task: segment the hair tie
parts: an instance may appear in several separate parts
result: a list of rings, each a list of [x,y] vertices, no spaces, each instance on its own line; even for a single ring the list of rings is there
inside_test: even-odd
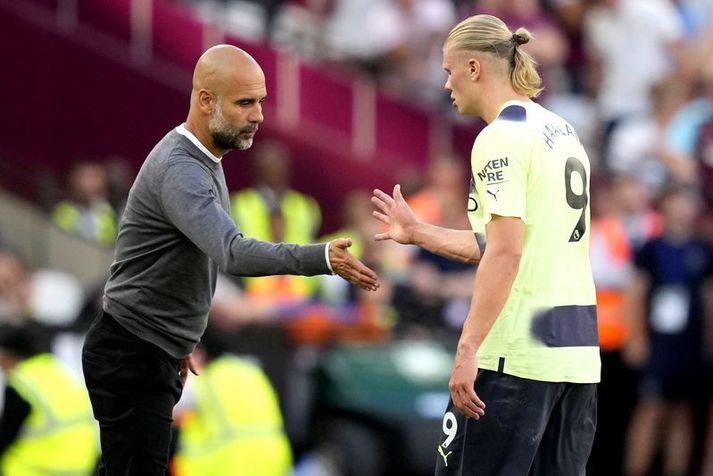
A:
[[[529,42],[531,38],[529,32],[523,29],[520,29],[516,32],[512,34],[511,40],[516,46],[525,44]],[[523,30],[523,32],[518,31]]]

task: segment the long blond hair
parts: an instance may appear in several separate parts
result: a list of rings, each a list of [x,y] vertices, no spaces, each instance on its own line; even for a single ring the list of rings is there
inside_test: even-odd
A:
[[[537,62],[527,53],[520,46],[529,42],[534,36],[525,28],[518,28],[513,34],[503,21],[494,16],[482,14],[469,17],[458,24],[451,30],[446,39],[444,46],[461,50],[486,52],[509,63],[509,77],[512,87],[517,93],[536,98],[542,92],[541,79],[536,68]]]

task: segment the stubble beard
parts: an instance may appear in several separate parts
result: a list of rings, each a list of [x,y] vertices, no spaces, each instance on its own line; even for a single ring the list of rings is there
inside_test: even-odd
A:
[[[209,124],[209,129],[213,143],[217,147],[224,150],[247,150],[253,145],[253,137],[246,139],[240,137],[241,133],[257,131],[257,125],[240,129],[230,125],[225,120],[220,106],[218,105],[210,119]]]

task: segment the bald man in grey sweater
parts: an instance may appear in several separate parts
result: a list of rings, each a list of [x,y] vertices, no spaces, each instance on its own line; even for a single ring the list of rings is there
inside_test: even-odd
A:
[[[268,243],[244,237],[229,215],[229,196],[221,163],[222,156],[232,149],[249,149],[262,118],[262,103],[267,95],[264,75],[257,62],[245,52],[233,46],[219,45],[203,53],[194,71],[190,110],[186,122],[169,132],[148,155],[132,187],[119,227],[115,258],[104,293],[103,313],[95,320],[87,336],[83,351],[83,368],[96,419],[100,423],[102,451],[99,475],[165,475],[168,459],[173,407],[180,397],[188,370],[196,372],[190,356],[206,327],[218,269],[237,276],[262,276],[279,274],[312,275],[334,273],[369,291],[379,287],[376,274],[349,254],[350,241],[342,238],[329,243],[304,246]]]

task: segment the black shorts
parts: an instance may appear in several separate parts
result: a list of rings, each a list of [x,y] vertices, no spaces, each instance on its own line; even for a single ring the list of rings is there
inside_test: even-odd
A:
[[[531,380],[480,369],[474,389],[486,405],[485,416],[478,420],[466,418],[450,402],[442,423],[443,434],[437,448],[436,476],[583,476],[594,438],[597,417],[596,384],[554,383]]]

